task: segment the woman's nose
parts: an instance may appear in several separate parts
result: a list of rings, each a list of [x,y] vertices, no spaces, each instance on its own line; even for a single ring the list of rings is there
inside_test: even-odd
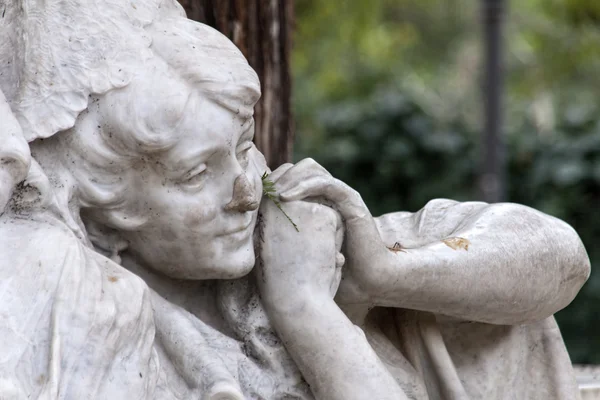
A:
[[[259,203],[253,187],[245,173],[243,173],[238,176],[234,182],[232,200],[224,207],[228,211],[244,212],[258,209]]]

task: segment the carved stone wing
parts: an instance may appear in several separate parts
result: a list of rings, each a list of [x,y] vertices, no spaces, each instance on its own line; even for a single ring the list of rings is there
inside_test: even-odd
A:
[[[87,107],[89,93],[100,94],[127,84],[140,64],[149,55],[151,40],[143,29],[159,17],[172,16],[185,16],[183,9],[173,0],[124,1],[114,0],[0,0],[0,86],[20,123],[27,141],[48,137],[59,131],[72,127],[79,113]]]

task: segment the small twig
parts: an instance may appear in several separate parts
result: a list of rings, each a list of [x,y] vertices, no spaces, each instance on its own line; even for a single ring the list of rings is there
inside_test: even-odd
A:
[[[275,183],[268,178],[268,173],[265,171],[261,178],[263,186],[263,195],[272,201],[273,201],[276,206],[284,215],[293,226],[298,233],[299,229],[297,226],[289,216],[283,209],[278,199],[278,195],[275,189]]]

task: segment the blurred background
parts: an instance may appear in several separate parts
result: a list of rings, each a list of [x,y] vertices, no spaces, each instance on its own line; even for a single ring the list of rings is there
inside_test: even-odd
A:
[[[433,198],[449,198],[459,200],[503,200],[525,204],[567,221],[577,230],[587,247],[593,266],[600,262],[600,207],[600,4],[598,0],[367,0],[224,1],[217,6],[209,0],[182,0],[190,17],[208,22],[230,36],[247,56],[263,82],[263,99],[257,110],[257,143],[273,166],[290,159],[313,158],[361,193],[374,215],[400,210],[417,211]],[[593,274],[574,302],[556,316],[574,364],[600,364],[600,274]]]
[[[469,0],[380,0],[358,1],[330,0],[296,0],[296,27],[292,57],[293,79],[293,104],[296,125],[295,160],[311,156],[338,177],[358,190],[375,215],[398,210],[418,211],[430,199],[440,197],[462,200],[481,199],[483,195],[478,184],[483,161],[486,93],[483,83],[485,75],[484,2]],[[588,250],[593,266],[600,262],[600,189],[600,2],[596,0],[520,0],[505,3],[504,13],[504,41],[503,132],[505,145],[505,200],[525,204],[567,221],[578,231]],[[600,364],[600,274],[593,274],[573,303],[556,315],[573,363]]]

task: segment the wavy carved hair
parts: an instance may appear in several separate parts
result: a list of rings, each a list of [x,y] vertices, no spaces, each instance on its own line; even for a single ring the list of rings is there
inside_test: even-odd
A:
[[[150,49],[154,55],[140,66],[137,74],[126,87],[113,90],[101,95],[90,95],[88,108],[80,114],[73,128],[37,143],[33,146],[35,155],[37,148],[54,146],[63,157],[63,164],[70,169],[75,178],[81,209],[97,209],[109,225],[116,222],[123,223],[120,213],[126,205],[131,173],[135,173],[134,165],[146,158],[169,149],[178,142],[180,133],[175,128],[186,110],[187,100],[192,91],[239,114],[252,115],[254,105],[260,96],[260,86],[257,76],[239,50],[221,33],[205,25],[181,18],[170,18],[145,28],[152,41]],[[174,83],[188,92],[164,99],[156,97],[161,92],[154,87],[164,87]],[[137,224],[136,218],[128,218],[128,224]],[[159,82],[148,82],[149,76],[156,78]]]

